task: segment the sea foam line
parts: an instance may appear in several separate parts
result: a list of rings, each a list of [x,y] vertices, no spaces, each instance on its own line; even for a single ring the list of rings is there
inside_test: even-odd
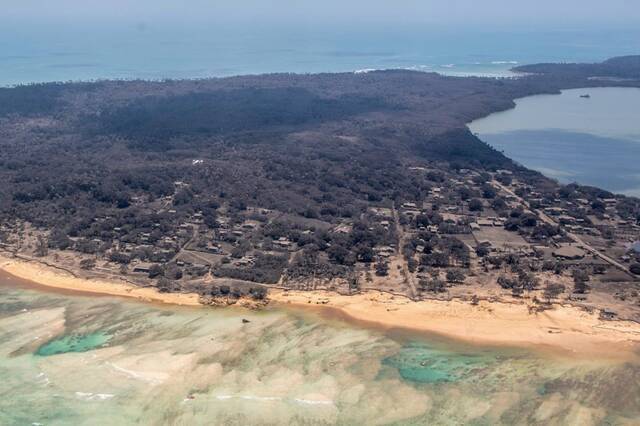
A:
[[[102,401],[110,399],[114,397],[116,395],[111,394],[101,393],[93,394],[95,393],[79,392],[75,392],[76,397],[79,399],[87,401],[92,401],[97,400]]]
[[[275,396],[265,396],[243,395],[233,395],[224,394],[220,395],[216,395],[214,398],[221,401],[233,399],[239,399],[257,401],[287,401],[305,405],[333,405],[335,401],[329,400],[313,400],[309,399],[299,398],[286,399],[281,397]]]

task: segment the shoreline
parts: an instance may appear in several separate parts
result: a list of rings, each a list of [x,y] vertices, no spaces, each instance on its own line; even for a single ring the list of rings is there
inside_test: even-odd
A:
[[[584,358],[594,357],[620,359],[638,358],[640,354],[640,324],[625,320],[607,321],[600,320],[598,315],[574,306],[554,304],[552,309],[535,314],[529,312],[529,305],[525,303],[499,301],[493,302],[481,301],[476,305],[455,299],[447,301],[429,300],[415,302],[405,297],[374,291],[348,296],[322,291],[301,292],[297,291],[272,290],[269,297],[276,305],[304,310],[314,310],[321,313],[336,313],[340,319],[388,331],[395,330],[405,330],[411,332],[426,333],[475,345],[530,348],[547,352],[569,354],[573,357]]]
[[[45,265],[36,261],[29,261],[18,258],[11,258],[0,253],[0,270],[15,278],[25,281],[25,285],[35,288],[66,291],[72,293],[91,295],[125,297],[144,302],[151,302],[183,306],[202,306],[196,293],[161,293],[154,288],[144,287],[138,287],[124,280],[93,279],[77,277],[68,272]]]
[[[456,299],[447,301],[431,300],[413,301],[405,297],[371,290],[366,292],[348,296],[326,291],[297,291],[269,288],[269,306],[295,309],[307,312],[314,312],[329,319],[346,321],[363,327],[376,328],[384,331],[399,330],[440,336],[474,345],[519,347],[568,353],[578,357],[623,358],[638,357],[640,353],[640,324],[632,321],[602,321],[598,315],[570,305],[553,305],[552,309],[532,315],[526,302],[481,301],[476,305]],[[195,293],[161,293],[153,288],[137,287],[123,280],[114,280],[81,278],[35,261],[29,261],[0,254],[0,270],[21,282],[16,283],[29,288],[62,292],[66,294],[123,297],[145,302],[194,307],[206,306]]]

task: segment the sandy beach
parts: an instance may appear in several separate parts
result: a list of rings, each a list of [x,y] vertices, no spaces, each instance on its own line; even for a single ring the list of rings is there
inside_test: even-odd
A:
[[[278,303],[301,308],[316,307],[321,310],[337,310],[344,316],[357,321],[388,329],[401,328],[415,331],[432,333],[474,344],[529,347],[567,352],[579,357],[600,356],[610,358],[636,356],[640,343],[640,324],[629,321],[602,321],[597,313],[589,313],[577,307],[566,305],[554,305],[553,309],[538,313],[530,313],[526,303],[491,302],[482,301],[475,305],[458,300],[444,301],[426,301],[414,302],[406,298],[379,292],[371,292],[350,296],[318,292],[301,292],[276,290],[270,293],[270,298]]]
[[[442,301],[435,300],[415,302],[401,296],[375,291],[349,296],[321,291],[306,292],[271,289],[268,295],[273,305],[314,311],[326,316],[358,322],[362,325],[386,329],[405,329],[418,332],[432,333],[475,344],[516,346],[567,351],[578,356],[626,357],[637,352],[640,347],[640,324],[629,321],[602,321],[597,313],[590,313],[580,308],[567,305],[554,305],[553,309],[538,313],[530,313],[528,305],[522,302],[516,303],[481,301],[476,305],[458,300]],[[141,301],[191,306],[200,306],[198,294],[160,293],[156,289],[136,287],[125,281],[80,278],[60,270],[35,262],[0,256],[0,269],[15,277],[41,287],[79,293],[135,298]]]
[[[114,296],[133,298],[143,301],[164,303],[187,306],[200,306],[198,294],[168,293],[161,293],[153,288],[137,287],[123,280],[116,280],[88,279],[77,277],[63,271],[35,262],[31,262],[0,255],[0,269],[17,278],[28,281],[38,286],[73,292]]]

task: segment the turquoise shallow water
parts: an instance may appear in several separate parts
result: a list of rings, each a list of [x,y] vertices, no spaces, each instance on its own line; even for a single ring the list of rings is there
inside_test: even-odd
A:
[[[119,299],[48,294],[14,286],[11,280],[0,276],[0,425],[89,425],[332,424],[478,424],[618,424],[640,422],[640,365],[634,362],[588,361],[539,354],[519,349],[477,347],[403,332],[384,333],[309,314],[279,310],[257,312],[229,309],[199,309],[146,305]]]
[[[103,332],[99,331],[98,332],[82,335],[76,335],[62,336],[48,342],[36,350],[36,355],[44,356],[48,356],[73,352],[85,352],[106,346],[111,337]]]
[[[479,350],[475,352],[464,352],[458,353],[435,347],[423,341],[409,341],[398,352],[383,360],[383,364],[395,368],[403,379],[411,382],[431,384],[460,381],[479,373],[483,369],[488,369],[499,360],[500,356],[495,352],[483,352]]]

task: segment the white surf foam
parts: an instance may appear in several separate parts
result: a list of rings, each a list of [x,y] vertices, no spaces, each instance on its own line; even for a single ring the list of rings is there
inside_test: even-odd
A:
[[[102,401],[110,399],[116,396],[112,394],[100,393],[79,392],[75,392],[76,398],[86,401]]]

